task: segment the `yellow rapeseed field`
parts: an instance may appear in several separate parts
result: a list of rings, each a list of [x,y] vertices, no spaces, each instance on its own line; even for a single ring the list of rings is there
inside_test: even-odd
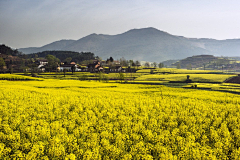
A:
[[[227,79],[236,75],[218,74],[167,74],[169,75],[161,74],[152,74],[154,75],[149,74],[147,75],[142,75],[142,76],[135,79],[135,81],[182,81],[182,82],[186,81],[187,77],[187,75],[189,75],[191,80],[195,82],[200,82],[204,83],[211,82],[219,82],[217,83],[223,82]]]
[[[15,81],[0,80],[0,159],[113,159],[231,159],[240,159],[240,96],[234,94],[211,91],[203,91],[192,89],[182,89],[170,88],[162,86],[129,84],[107,83],[70,80]]]

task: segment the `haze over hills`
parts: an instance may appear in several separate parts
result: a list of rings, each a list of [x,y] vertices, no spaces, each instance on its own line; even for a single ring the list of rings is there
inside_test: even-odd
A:
[[[154,28],[144,28],[142,29],[133,29],[121,34],[115,35],[93,34],[89,35],[78,40],[62,40],[51,43],[41,47],[20,48],[19,50],[27,54],[39,52],[49,50],[60,50],[82,52],[91,52],[100,57],[104,59],[111,57],[115,59],[119,59],[123,57],[126,59],[141,60],[159,62],[171,59],[181,59],[195,55],[209,54],[221,56],[240,56],[240,39],[219,40],[211,39],[204,39],[188,38],[181,36],[175,36],[165,32],[158,30]]]
[[[49,44],[45,45],[41,47],[33,47],[25,48],[21,48],[18,50],[27,54],[40,52],[50,50],[61,50],[65,47],[73,43],[74,42],[76,41],[74,40],[59,40],[61,41],[56,41]]]

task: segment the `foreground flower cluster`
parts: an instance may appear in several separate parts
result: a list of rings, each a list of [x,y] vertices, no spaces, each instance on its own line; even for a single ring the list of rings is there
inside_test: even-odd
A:
[[[46,80],[42,81],[27,81],[29,82],[0,81],[0,159],[9,159],[20,158],[33,159],[240,159],[240,96],[218,92],[202,91],[187,89],[176,89],[160,86],[120,84],[93,82],[58,80]]]

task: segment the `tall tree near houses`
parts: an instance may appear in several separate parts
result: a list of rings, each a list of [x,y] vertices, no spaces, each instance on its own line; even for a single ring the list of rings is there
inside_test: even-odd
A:
[[[65,59],[64,62],[64,63],[69,64],[70,64],[71,60],[72,62],[72,57],[69,57]]]
[[[136,66],[135,62],[133,60],[132,65],[132,66]]]
[[[46,58],[48,62],[47,67],[48,70],[51,71],[57,68],[57,66],[60,61],[59,59],[52,55],[48,55],[44,58]]]
[[[111,61],[109,62],[111,62],[115,61],[114,60],[111,56],[109,60]]]
[[[75,72],[76,68],[76,66],[74,64],[71,68],[72,74]]]
[[[120,65],[124,66],[128,66],[127,60],[123,57],[121,58],[120,59]]]
[[[133,60],[129,60],[129,62],[130,66],[134,66],[134,61]]]
[[[137,60],[135,63],[135,64],[137,67],[138,70],[138,67],[140,64],[141,63]]]

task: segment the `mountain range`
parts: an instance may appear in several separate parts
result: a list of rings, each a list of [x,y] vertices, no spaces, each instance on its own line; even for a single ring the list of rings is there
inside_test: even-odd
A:
[[[64,40],[56,41],[52,43],[39,47],[21,48],[17,50],[27,54],[40,52],[48,50],[77,51],[75,52],[91,52],[103,59],[108,59],[106,58],[112,57],[115,59],[119,59],[123,57],[127,59],[150,61],[155,62],[159,62],[171,59],[181,59],[195,55],[204,55],[227,56],[240,56],[240,39],[235,39],[219,40],[203,38],[188,38],[181,36],[176,36],[160,30],[150,27],[152,28],[133,29],[121,34],[113,35],[95,34],[91,34],[78,40]]]

